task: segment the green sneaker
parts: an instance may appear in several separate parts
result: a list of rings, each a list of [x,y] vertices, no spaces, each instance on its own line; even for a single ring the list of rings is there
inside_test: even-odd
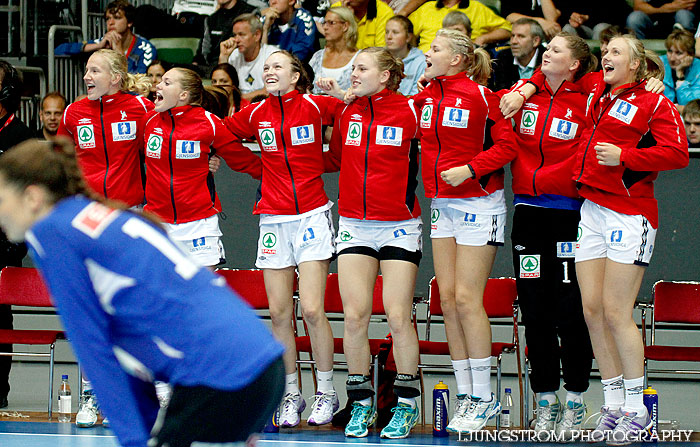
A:
[[[394,439],[405,438],[408,436],[411,430],[417,423],[419,412],[418,407],[414,408],[407,404],[403,403],[398,403],[398,405],[391,410],[394,413],[392,418],[388,425],[381,431],[381,437]]]
[[[345,429],[345,437],[366,437],[368,434],[368,427],[373,424],[377,417],[377,413],[372,405],[366,406],[354,401],[351,412],[351,418]]]

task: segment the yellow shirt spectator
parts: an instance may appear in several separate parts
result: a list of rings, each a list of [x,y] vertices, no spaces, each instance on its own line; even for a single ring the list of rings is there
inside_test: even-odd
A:
[[[494,13],[490,8],[475,0],[470,0],[468,8],[459,8],[459,2],[449,7],[445,6],[440,8],[437,7],[437,1],[428,1],[415,11],[409,17],[414,26],[414,33],[419,39],[418,48],[425,53],[430,47],[431,43],[435,37],[436,33],[442,26],[442,22],[445,16],[450,12],[456,10],[463,12],[469,17],[472,25],[472,40],[492,31],[498,29],[503,29],[509,32],[512,30],[510,22]]]
[[[367,20],[367,15],[358,20],[356,16],[358,32],[357,48],[362,49],[375,46],[381,47],[385,46],[385,27],[388,20],[395,15],[393,11],[383,0],[368,0],[376,2],[377,12],[377,17],[371,20]],[[351,4],[343,4],[339,1],[332,4],[331,7],[342,6],[347,6],[353,9]]]

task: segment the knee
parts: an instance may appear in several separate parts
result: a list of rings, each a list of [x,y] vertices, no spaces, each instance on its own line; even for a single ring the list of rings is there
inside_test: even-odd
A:
[[[366,332],[369,320],[369,315],[365,315],[361,313],[350,311],[351,312],[346,311],[344,318],[344,324],[345,332],[352,334],[362,332],[363,330]]]
[[[278,307],[272,307],[269,309],[271,321],[273,326],[280,326],[289,325],[291,329],[291,323],[293,314],[293,310],[291,306],[282,306]]]
[[[631,315],[624,314],[618,310],[605,309],[605,315],[604,313],[605,322],[610,330],[614,332],[615,331],[624,327],[633,322]]]
[[[628,15],[627,20],[627,27],[628,27],[636,31],[639,28],[644,26],[646,22],[650,20],[648,16],[644,13],[640,11],[634,11]]]
[[[406,333],[412,326],[410,316],[410,314],[405,314],[402,312],[391,312],[387,311],[387,320],[392,334],[397,335]]]
[[[695,15],[690,11],[683,9],[676,12],[674,18],[675,22],[681,24],[686,30],[690,31],[694,31],[694,25]]]
[[[599,305],[595,305],[592,303],[588,303],[584,301],[582,306],[583,310],[584,319],[589,326],[594,325],[603,321],[603,309]]]
[[[465,316],[470,316],[475,315],[480,312],[484,312],[483,303],[483,295],[474,292],[470,290],[462,290],[456,292],[455,299],[455,306],[460,315]]]
[[[325,311],[322,305],[310,305],[302,305],[302,314],[304,319],[309,326],[316,326],[321,323],[326,319]]]

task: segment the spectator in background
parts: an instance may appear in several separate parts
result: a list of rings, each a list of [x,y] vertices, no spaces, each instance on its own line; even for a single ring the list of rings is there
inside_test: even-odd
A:
[[[689,144],[689,148],[700,148],[700,99],[694,99],[686,104],[682,112],[682,116],[684,123],[687,139]]]
[[[40,111],[39,115],[42,126],[37,132],[36,137],[42,139],[49,140],[53,140],[56,135],[66,104],[66,99],[60,92],[55,91],[48,94],[42,99]]]
[[[600,51],[601,59],[607,52],[607,46],[610,41],[613,38],[627,33],[632,34],[631,31],[625,30],[622,29],[618,26],[613,25],[606,28],[601,31],[599,38],[600,47]],[[599,70],[603,68],[599,66]]]
[[[150,92],[149,90],[148,99],[154,102],[155,98],[156,85],[160,83],[162,79],[163,74],[170,68],[168,64],[163,62],[159,60],[154,60],[148,68],[146,73],[151,83]]]
[[[512,26],[511,44],[510,48],[500,51],[493,63],[494,67],[489,82],[489,88],[493,91],[508,89],[519,80],[531,77],[536,67],[540,65],[545,49],[543,45],[546,39],[544,30],[536,20],[528,18],[519,18]]]
[[[242,99],[242,95],[238,85],[239,81],[236,69],[228,63],[217,64],[212,71],[212,85],[223,88],[228,94],[229,110],[228,116],[232,116],[236,112],[250,103],[250,102]]]
[[[628,15],[626,23],[628,28],[632,30],[639,39],[662,38],[667,35],[672,29],[677,24],[690,31],[695,30],[697,26],[697,22],[696,18],[698,11],[697,9],[700,5],[696,5],[696,0],[634,0],[633,7],[634,11]]]
[[[398,91],[405,96],[410,96],[418,93],[417,82],[420,76],[422,76],[426,67],[425,54],[411,44],[414,41],[413,26],[410,20],[403,16],[394,16],[387,22],[386,29],[386,49],[396,58],[403,61],[405,78],[401,80]]]
[[[409,19],[413,22],[415,34],[419,37],[418,48],[425,53],[435,37],[437,30],[441,28],[443,19],[450,11],[457,10],[463,12],[469,17],[472,25],[472,40],[476,45],[481,46],[509,39],[511,34],[511,25],[508,21],[497,15],[488,7],[477,1],[461,0],[433,0],[427,2],[410,15]]]
[[[624,23],[628,15],[631,11],[625,0],[588,0],[584,2],[566,2],[561,5],[561,14],[560,21],[565,31],[585,39],[593,39],[598,40],[602,30],[612,25],[620,25]]]
[[[4,152],[21,142],[32,138],[32,134],[28,127],[14,114],[19,107],[22,87],[19,74],[13,66],[4,60],[0,60],[0,154]],[[17,244],[9,242],[5,234],[0,230],[0,268],[7,266],[22,266],[22,260],[28,251],[24,243]],[[0,356],[0,408],[8,407],[8,395],[10,390],[9,377],[12,360],[12,356]],[[13,316],[9,305],[0,305],[0,329],[13,329]],[[12,344],[0,345],[0,352],[12,352]]]
[[[700,60],[694,57],[695,40],[690,32],[676,29],[666,38],[665,45],[667,50],[666,55],[660,56],[664,66],[664,77],[663,81],[665,88],[664,95],[676,105],[680,112],[684,106],[692,100],[700,98]]]
[[[370,47],[381,47],[385,46],[385,32],[386,24],[390,18],[394,16],[392,9],[383,0],[344,0],[332,3],[332,7],[340,6],[344,6],[348,8],[353,12],[357,25],[357,47],[359,50]]]
[[[275,51],[280,49],[274,45],[262,44],[262,22],[253,14],[242,14],[234,19],[233,26],[233,36],[220,44],[219,63],[227,62],[235,68],[238,74],[239,86],[245,100],[250,100],[258,96],[267,94],[263,81],[263,69],[264,61]]]
[[[537,21],[545,32],[548,41],[561,31],[561,27],[558,21],[561,15],[561,13],[552,0],[525,1],[519,0],[501,0],[501,9],[499,13],[511,23],[515,23],[518,19],[525,18],[529,18]]]
[[[255,11],[255,7],[250,5],[244,0],[217,0],[219,8],[210,16],[204,21],[204,32],[197,53],[194,60],[196,64],[207,66],[212,66],[218,63],[221,42],[228,40],[232,35],[232,27],[235,18],[244,13],[251,13]]]
[[[448,13],[443,20],[442,27],[446,29],[452,29],[460,32],[471,38],[472,29],[471,22],[467,15],[460,11],[455,10]]]
[[[352,11],[345,7],[337,6],[329,9],[326,13],[323,27],[326,40],[325,47],[314,54],[309,62],[315,76],[315,80],[323,78],[334,78],[342,90],[347,90],[350,86],[350,78],[353,63],[358,52],[356,45],[357,39],[357,25]],[[318,94],[325,93],[314,83],[313,93]]]
[[[125,0],[114,0],[107,5],[104,15],[107,26],[107,33],[100,39],[96,39],[90,42],[65,43],[58,46],[55,51],[55,55],[74,55],[82,53],[90,53],[102,49],[112,49],[126,56],[128,64],[128,73],[146,73],[147,68],[156,57],[156,48],[148,40],[132,32],[135,16],[135,7]]]
[[[297,56],[301,61],[308,61],[316,48],[318,48],[318,40],[316,34],[316,25],[310,13],[302,8],[295,8],[296,0],[269,0],[269,7],[262,11],[263,28],[262,35],[262,44],[270,43]]]

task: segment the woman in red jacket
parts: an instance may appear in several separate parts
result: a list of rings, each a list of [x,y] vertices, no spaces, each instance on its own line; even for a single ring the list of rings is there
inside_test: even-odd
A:
[[[439,30],[426,55],[427,66],[424,76],[431,81],[424,90],[413,98],[420,111],[422,170],[425,195],[431,198],[431,234],[435,274],[440,290],[441,305],[445,316],[445,327],[458,388],[456,411],[447,428],[454,432],[469,432],[482,429],[490,418],[499,414],[501,407],[490,386],[491,351],[491,329],[483,304],[483,293],[495,258],[497,247],[503,245],[506,210],[502,166],[512,158],[515,150],[515,137],[509,120],[505,120],[498,107],[499,98],[487,88],[471,80],[483,78],[490,70],[490,58],[484,50],[476,50],[471,40],[456,30]],[[466,181],[458,186],[449,185],[439,176],[442,171],[468,163],[472,158],[484,150],[490,155],[492,164],[475,173],[477,178]]]
[[[286,51],[278,51],[269,56],[263,67],[263,77],[269,97],[244,109],[225,121],[227,127],[239,138],[256,139],[260,147],[263,169],[262,182],[254,213],[260,215],[260,233],[256,266],[263,269],[274,335],[286,346],[284,357],[286,373],[285,395],[281,406],[280,423],[283,428],[299,425],[300,415],[306,405],[297,383],[295,338],[290,322],[293,317],[293,286],[297,268],[299,272],[299,291],[302,313],[308,326],[312,349],[317,368],[317,391],[312,411],[308,419],[310,426],[331,423],[333,414],[340,406],[333,384],[333,336],[324,309],[324,294],[330,260],[335,252],[333,223],[331,217],[332,203],[325,194],[322,176],[324,172],[322,125],[333,123],[334,110],[344,104],[335,98],[304,94],[310,86],[310,80],[299,59]]]
[[[352,416],[344,431],[347,437],[363,437],[368,435],[368,427],[377,417],[372,402],[373,390],[369,377],[370,356],[368,338],[368,327],[376,278],[381,268],[383,283],[383,301],[394,342],[394,353],[398,374],[393,388],[398,397],[392,420],[381,432],[381,438],[405,438],[418,420],[417,398],[420,394],[417,372],[418,358],[418,339],[410,318],[416,276],[422,252],[422,226],[418,201],[415,192],[418,166],[417,151],[417,116],[412,102],[396,92],[403,75],[403,63],[384,49],[372,47],[361,51],[356,58],[351,78],[352,93],[357,97],[336,119],[331,140],[331,164],[340,168],[338,259],[339,282],[345,315],[344,334],[344,350],[348,365],[347,395],[353,401]]]
[[[155,110],[147,118],[143,137],[146,158],[146,205],[144,209],[160,217],[165,223],[169,236],[178,243],[203,266],[215,266],[223,261],[224,254],[217,214],[222,210],[216,193],[212,174],[209,170],[209,159],[215,153],[223,158],[232,169],[247,173],[256,179],[261,177],[261,160],[246,148],[228,131],[219,118],[203,109],[202,104],[207,94],[198,75],[190,69],[174,68],[165,73],[156,90]]]
[[[71,104],[66,108],[57,133],[67,136],[74,141],[79,165],[89,187],[106,198],[122,202],[129,206],[142,205],[144,199],[143,182],[139,155],[143,150],[142,136],[145,116],[153,109],[153,103],[140,96],[148,93],[151,84],[146,75],[132,75],[127,72],[127,62],[124,55],[112,50],[103,49],[92,54],[87,62],[84,78],[87,89],[87,98]]]

